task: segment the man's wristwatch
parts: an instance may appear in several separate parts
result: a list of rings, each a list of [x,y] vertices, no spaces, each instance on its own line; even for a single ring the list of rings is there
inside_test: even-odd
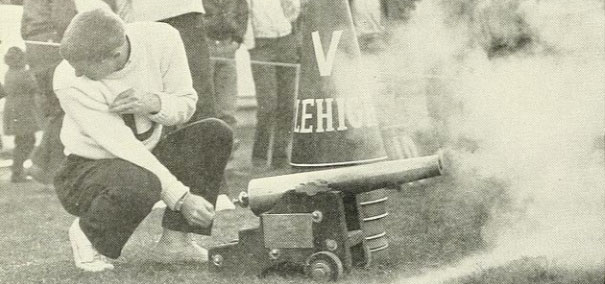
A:
[[[189,197],[190,192],[186,192],[175,204],[175,211],[180,211],[184,202],[187,197],[188,195]]]

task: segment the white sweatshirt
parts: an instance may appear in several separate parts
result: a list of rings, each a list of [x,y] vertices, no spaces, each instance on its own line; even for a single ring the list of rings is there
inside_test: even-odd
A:
[[[130,0],[132,4],[132,10],[134,14],[134,21],[157,21],[166,19],[193,12],[198,13],[205,13],[205,11],[201,0],[173,0],[169,1],[161,0]]]
[[[291,21],[294,21],[298,15],[300,8],[300,0],[250,0],[250,19],[252,24],[254,36],[256,38],[276,38],[289,35],[292,31]],[[288,9],[287,14],[284,8],[286,2]]]
[[[150,171],[158,177],[162,186],[162,198],[169,207],[174,209],[175,203],[190,189],[179,181],[157,159],[150,151],[156,146],[160,138],[163,125],[173,125],[186,122],[194,113],[197,99],[197,95],[193,87],[183,43],[177,30],[164,23],[143,22],[126,24],[126,33],[131,44],[130,57],[124,68],[99,81],[91,80],[84,76],[76,77],[74,69],[64,60],[55,71],[53,86],[61,105],[65,112],[65,116],[61,133],[61,140],[65,146],[66,155],[73,154],[92,159],[120,158],[133,163]],[[161,102],[161,111],[154,115],[134,115],[138,133],[142,133],[150,129],[154,121],[158,124],[150,138],[144,141],[137,140],[132,131],[124,122],[120,115],[108,111],[110,105],[119,93],[131,88],[157,94]]]

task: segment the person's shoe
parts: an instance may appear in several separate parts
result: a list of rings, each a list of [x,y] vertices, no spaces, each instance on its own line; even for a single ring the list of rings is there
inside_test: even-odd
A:
[[[26,174],[31,177],[36,181],[42,184],[46,185],[51,184],[51,180],[50,179],[44,170],[34,164],[30,167],[26,169]]]
[[[109,270],[115,268],[112,264],[108,262],[107,258],[97,252],[84,233],[81,229],[79,223],[79,218],[76,218],[69,230],[69,237],[72,248],[76,267],[88,272],[100,272],[105,270]]]
[[[207,262],[208,258],[208,251],[195,243],[195,242],[191,241],[184,244],[175,245],[177,244],[165,244],[161,242],[156,243],[156,244],[149,255],[149,260],[154,262],[167,264],[170,263],[184,263],[193,262],[200,263]]]

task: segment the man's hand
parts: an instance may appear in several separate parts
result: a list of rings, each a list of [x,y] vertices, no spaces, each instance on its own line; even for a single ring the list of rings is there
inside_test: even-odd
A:
[[[187,222],[191,225],[195,225],[203,227],[207,227],[211,225],[215,215],[214,206],[202,197],[194,194],[189,193],[185,198],[181,207],[181,212]]]
[[[158,95],[150,93],[145,92],[141,92],[137,90],[131,88],[119,94],[110,106],[109,111],[114,113],[123,114],[139,114],[141,115],[154,114],[160,111],[161,106],[161,102]]]

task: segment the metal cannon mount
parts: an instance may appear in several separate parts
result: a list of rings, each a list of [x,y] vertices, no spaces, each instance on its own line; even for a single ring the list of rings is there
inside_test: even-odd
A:
[[[249,207],[260,219],[260,227],[240,230],[238,240],[210,248],[209,253],[209,266],[212,271],[226,273],[264,275],[269,269],[285,264],[300,266],[310,278],[322,281],[336,280],[354,267],[361,267],[370,265],[373,254],[386,250],[388,246],[384,224],[384,219],[388,214],[386,208],[386,192],[382,188],[440,175],[442,171],[441,160],[439,155],[385,162],[320,171],[309,172],[251,180],[247,193],[240,194],[240,203]]]

